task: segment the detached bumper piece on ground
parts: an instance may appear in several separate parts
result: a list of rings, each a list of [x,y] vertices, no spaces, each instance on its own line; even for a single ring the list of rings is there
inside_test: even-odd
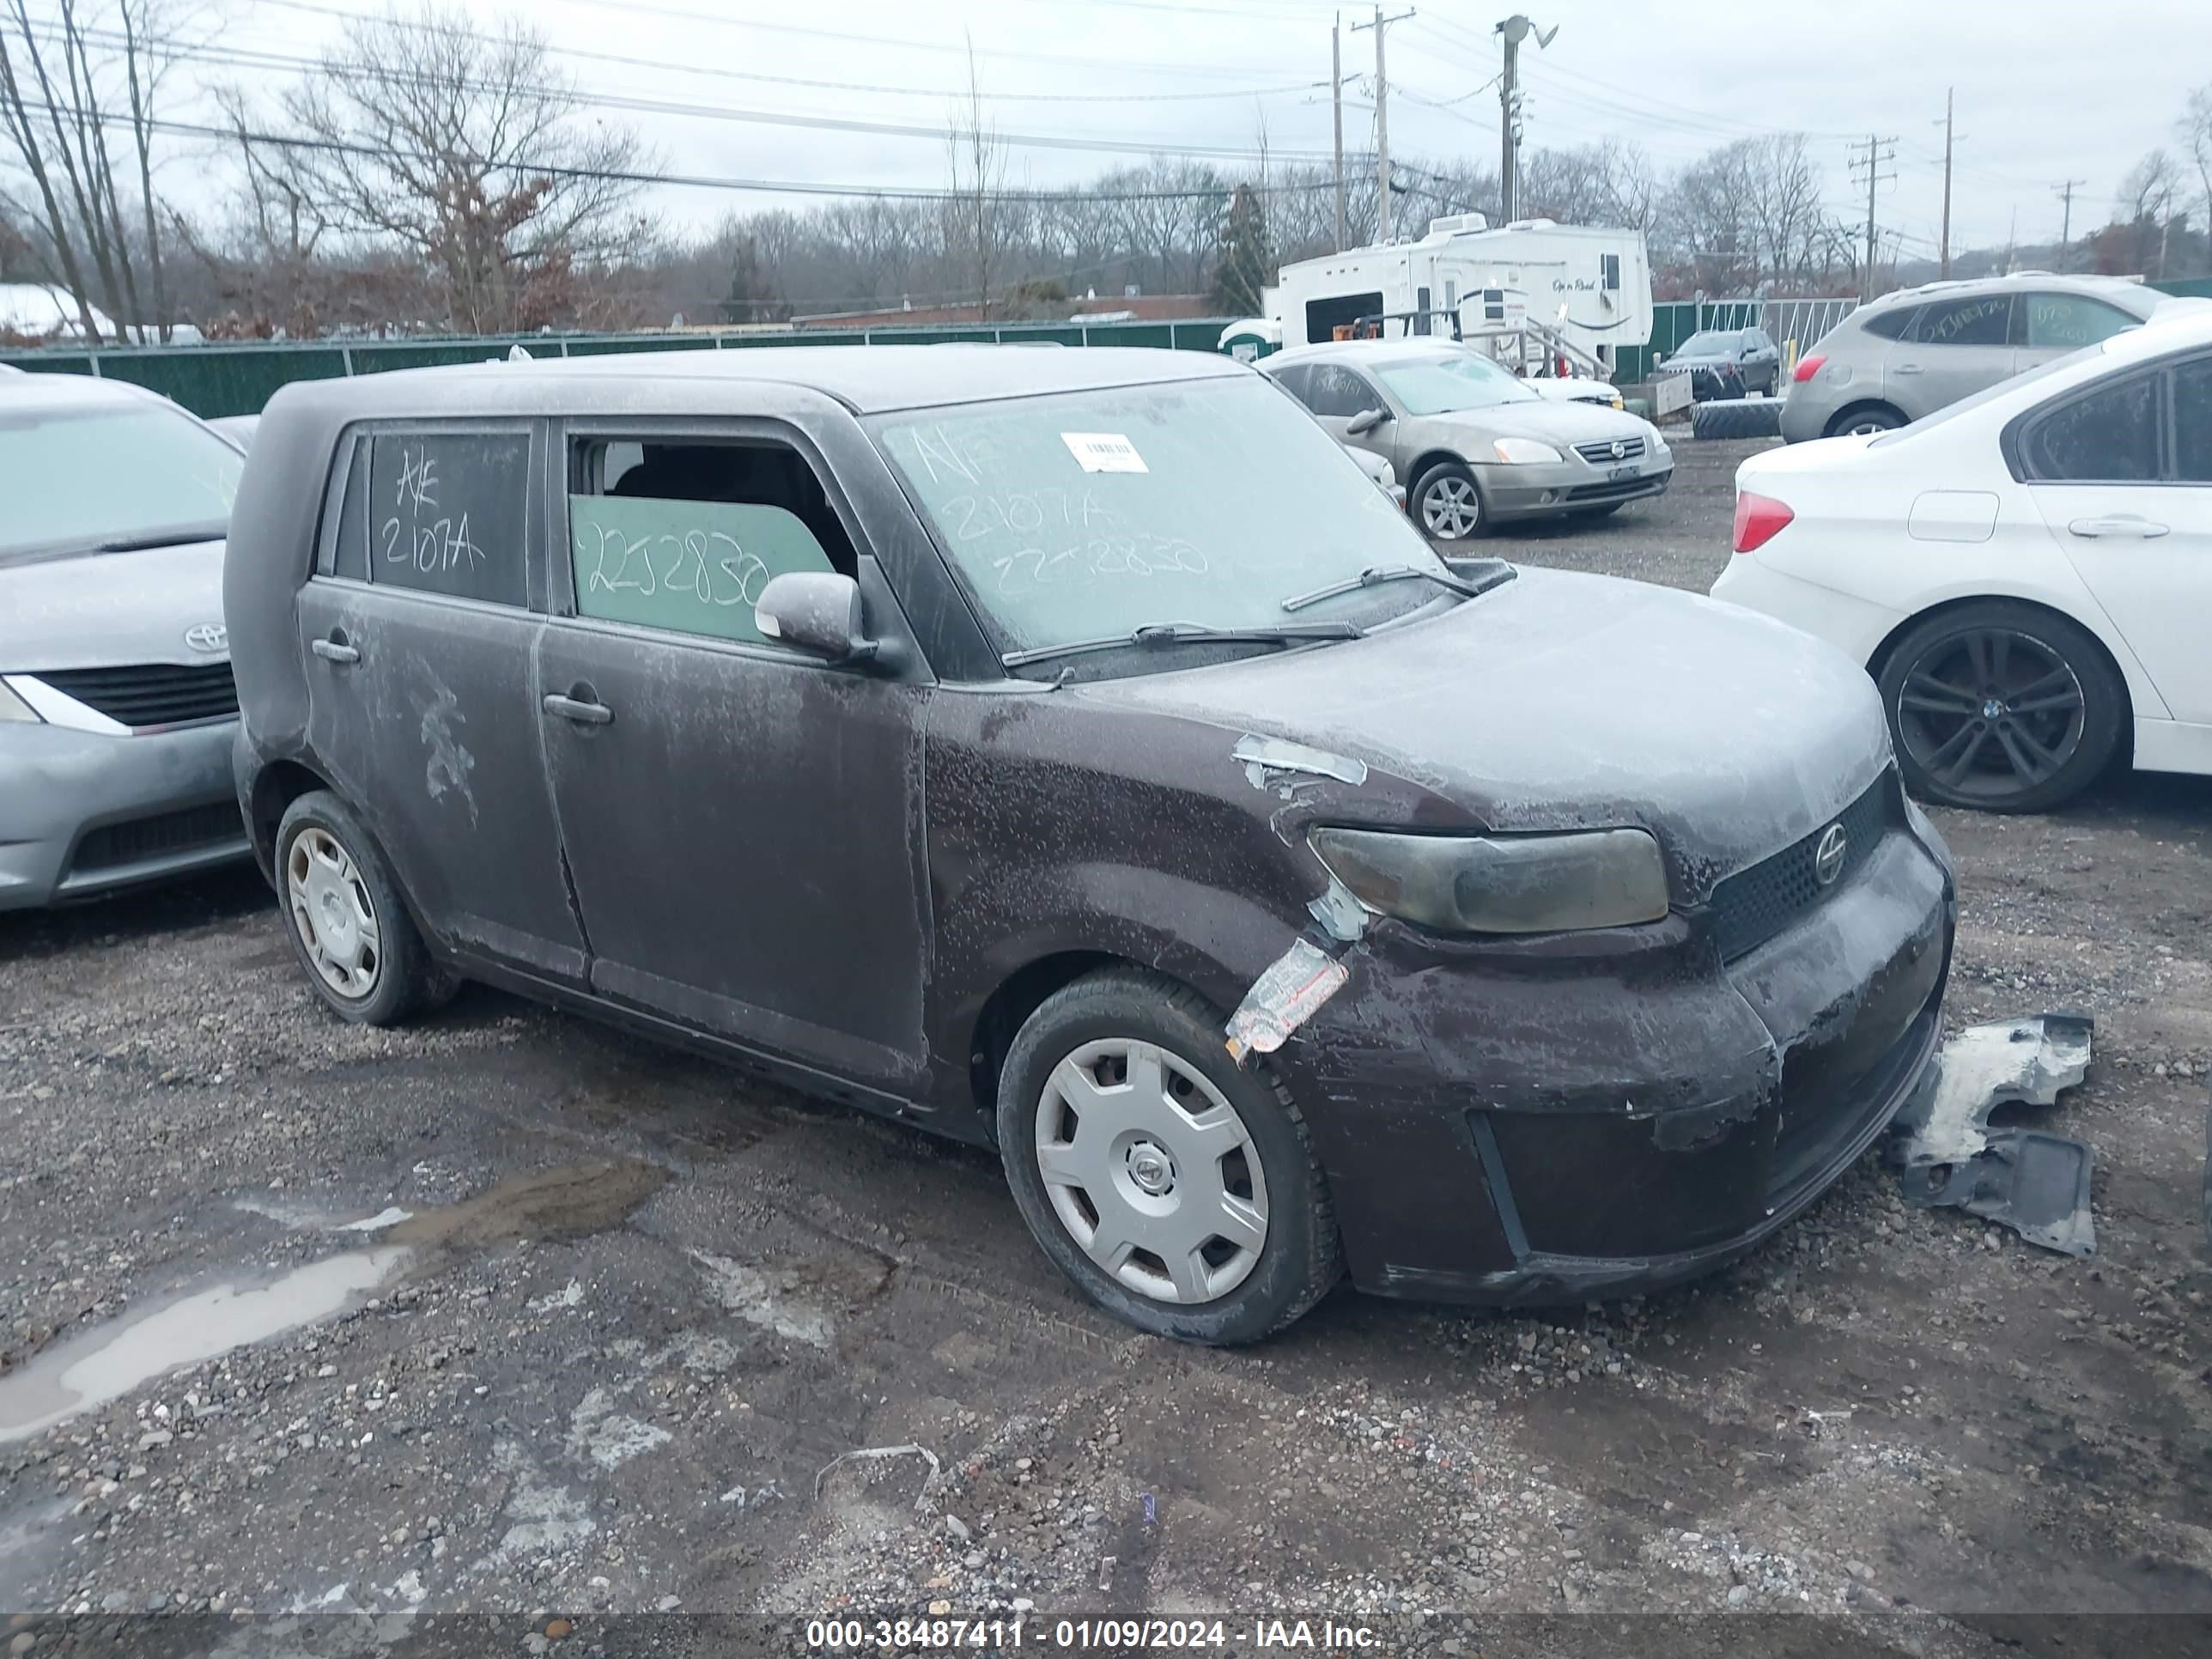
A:
[[[1990,1128],[1990,1113],[2005,1104],[2051,1105],[2062,1091],[2081,1082],[2092,1056],[2094,1021],[2087,1016],[2047,1013],[2035,1018],[1973,1026],[1954,1036],[1894,1122],[1891,1156],[1899,1167],[1906,1201],[1918,1207],[1954,1206],[2013,1229],[2030,1243],[2081,1258],[2096,1249],[2091,1206],[2092,1150],[2083,1142],[2036,1130]]]

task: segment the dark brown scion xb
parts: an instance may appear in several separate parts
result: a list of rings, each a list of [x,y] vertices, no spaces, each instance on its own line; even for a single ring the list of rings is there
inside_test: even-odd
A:
[[[995,1147],[1036,1239],[1084,1291],[1135,1326],[1201,1342],[1253,1340],[1291,1322],[1342,1277],[1384,1294],[1493,1303],[1565,1301],[1681,1279],[1743,1253],[1807,1205],[1867,1147],[1923,1074],[1936,1042],[1956,911],[1945,848],[1899,788],[1880,706],[1856,664],[1763,617],[1649,585],[1439,557],[1318,425],[1260,374],[1205,354],[961,347],[703,351],[491,364],[289,386],[270,404],[247,465],[231,532],[224,597],[242,708],[238,791],[309,983],[348,1020],[401,1021],[466,976],[745,1059],[825,1094]]]

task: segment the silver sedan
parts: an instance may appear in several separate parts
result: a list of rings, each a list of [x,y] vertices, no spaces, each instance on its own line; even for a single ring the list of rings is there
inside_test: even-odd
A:
[[[1480,352],[1450,341],[1413,339],[1323,344],[1285,350],[1264,361],[1260,368],[1297,398],[1341,442],[1384,456],[1408,486],[1410,512],[1432,539],[1455,543],[1480,534],[1491,524],[1509,520],[1602,517],[1629,501],[1663,492],[1672,477],[1673,456],[1657,428],[1638,417],[1605,407],[1547,399]]]

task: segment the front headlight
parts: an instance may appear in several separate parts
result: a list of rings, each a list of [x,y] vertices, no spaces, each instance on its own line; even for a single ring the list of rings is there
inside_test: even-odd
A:
[[[0,679],[0,722],[40,722],[41,718],[3,679]]]
[[[1468,933],[1522,933],[1625,926],[1662,920],[1668,912],[1668,886],[1657,842],[1644,830],[1627,829],[1557,834],[1480,836],[1425,836],[1342,828],[1316,828],[1310,834],[1310,843],[1328,869],[1369,908],[1442,932]]]
[[[1492,447],[1496,459],[1500,463],[1532,465],[1559,463],[1563,458],[1558,450],[1540,441],[1522,438],[1506,437],[1495,440]]]

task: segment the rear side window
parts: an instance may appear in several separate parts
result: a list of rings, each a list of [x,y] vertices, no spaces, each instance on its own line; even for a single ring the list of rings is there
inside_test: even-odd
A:
[[[1347,419],[1382,404],[1381,399],[1370,385],[1358,374],[1338,364],[1322,364],[1311,368],[1305,401],[1316,416]]]
[[[2212,484],[2212,356],[2179,363],[2172,370],[2176,460],[2175,477],[2184,483]]]
[[[754,608],[770,578],[788,572],[857,572],[856,553],[811,465],[790,446],[768,442],[577,438],[570,448],[568,508],[574,604],[578,616],[750,643],[769,643],[756,627]]]
[[[526,526],[530,448],[527,434],[470,432],[428,428],[376,433],[368,440],[368,566],[370,582],[521,608],[526,604]]]
[[[2087,296],[2059,293],[2033,293],[2021,297],[2020,322],[2023,344],[2031,349],[2074,350],[2098,343],[2114,334],[2137,325],[2138,319],[2116,307]]]
[[[1898,307],[1869,314],[1861,324],[1863,331],[1877,337],[1893,341],[1903,338],[1919,313],[1919,308],[1913,307]]]
[[[1917,343],[1938,346],[2004,346],[2008,338],[2013,296],[2008,293],[1930,303],[1922,308],[1913,337]]]
[[[2030,424],[2022,439],[2021,459],[2030,481],[2057,483],[2150,482],[2159,477],[2160,376],[2149,374],[2126,380],[2067,402]]]
[[[347,450],[340,453],[349,456],[338,526],[334,540],[331,574],[353,580],[368,580],[368,548],[369,538],[368,499],[371,440],[363,435],[355,440]]]

